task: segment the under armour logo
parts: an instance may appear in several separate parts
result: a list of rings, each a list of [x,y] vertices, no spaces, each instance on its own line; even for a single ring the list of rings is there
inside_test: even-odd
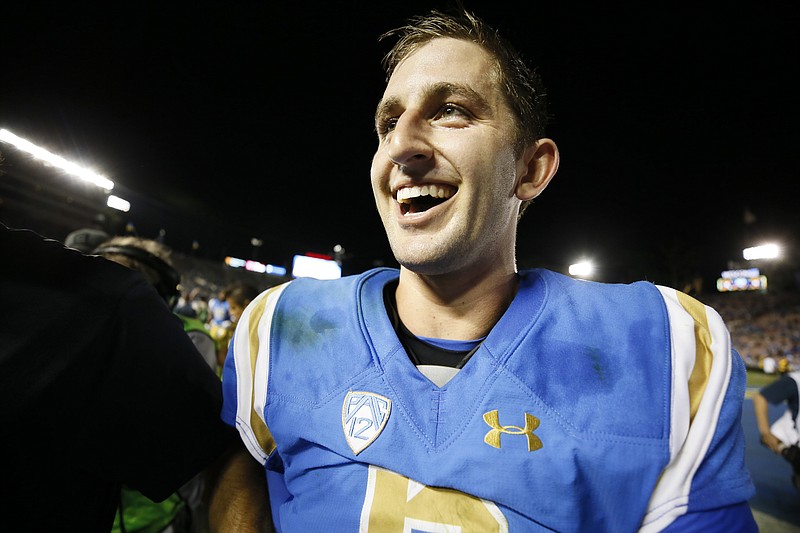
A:
[[[498,410],[493,410],[482,415],[484,420],[492,429],[485,435],[484,440],[487,444],[496,448],[501,448],[501,433],[512,435],[525,435],[527,439],[528,452],[540,449],[543,445],[540,439],[533,433],[538,427],[540,423],[539,419],[530,414],[525,413],[525,424],[524,428],[512,425],[504,426],[500,425]]]

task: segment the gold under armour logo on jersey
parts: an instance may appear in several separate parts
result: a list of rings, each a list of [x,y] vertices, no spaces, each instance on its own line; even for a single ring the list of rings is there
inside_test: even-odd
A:
[[[485,436],[484,441],[488,444],[496,448],[501,448],[501,433],[512,435],[525,435],[527,439],[528,452],[540,449],[543,445],[540,439],[533,433],[538,427],[540,423],[539,419],[530,414],[525,413],[525,424],[524,428],[512,425],[504,426],[500,425],[499,420],[499,414],[498,410],[492,410],[483,415],[484,422],[492,428]]]

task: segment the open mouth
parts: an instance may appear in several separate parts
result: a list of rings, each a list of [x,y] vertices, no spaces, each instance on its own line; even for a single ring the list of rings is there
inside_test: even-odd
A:
[[[446,201],[454,195],[457,190],[454,186],[440,184],[432,184],[428,185],[405,187],[398,190],[396,196],[397,201],[400,204],[401,214],[406,215],[421,213]]]

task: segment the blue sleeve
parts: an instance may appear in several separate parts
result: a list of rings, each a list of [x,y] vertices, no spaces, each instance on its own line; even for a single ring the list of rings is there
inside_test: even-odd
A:
[[[662,532],[679,533],[758,533],[758,528],[747,501],[727,507],[703,511],[690,512],[679,517]]]
[[[225,360],[222,373],[222,380],[223,402],[220,416],[224,422],[236,428],[237,398],[237,386],[235,360],[233,353],[234,339],[232,338],[229,344],[228,353]]]
[[[270,507],[272,514],[274,527],[278,533],[282,533],[279,511],[282,505],[284,505],[291,497],[285,485],[283,474],[267,469],[266,474],[269,490]]]

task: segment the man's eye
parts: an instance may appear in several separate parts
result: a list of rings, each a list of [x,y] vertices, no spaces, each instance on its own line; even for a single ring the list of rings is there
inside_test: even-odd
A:
[[[443,119],[447,120],[449,119],[462,118],[468,118],[468,113],[462,108],[456,105],[452,104],[444,104],[440,109],[436,115],[435,120]]]
[[[398,119],[393,117],[394,118],[389,118],[380,120],[377,126],[377,130],[380,135],[385,135],[390,132],[394,130]]]

